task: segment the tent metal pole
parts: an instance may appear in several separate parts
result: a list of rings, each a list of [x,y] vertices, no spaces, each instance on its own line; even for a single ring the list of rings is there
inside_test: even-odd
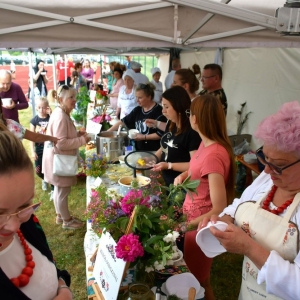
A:
[[[230,31],[224,32],[225,33],[214,34],[207,36],[200,37],[198,38],[190,39],[188,42],[189,45],[200,42],[222,38],[232,36],[241,34],[248,33],[261,30],[265,30],[267,28],[260,26],[252,26],[254,27],[249,27],[247,28]]]
[[[57,83],[56,68],[56,61],[55,56],[53,53],[52,56],[53,66],[52,64],[53,72],[53,82],[54,90],[58,91],[57,90]]]
[[[30,50],[31,50],[30,48],[28,52],[29,66],[30,82],[30,93],[28,97],[31,101],[32,111],[32,115],[34,116],[36,115],[35,102],[34,91],[33,74],[34,72],[32,66],[32,54]]]
[[[67,64],[68,64],[67,60],[67,56],[65,53],[64,58],[64,66],[65,80],[65,85],[67,85]]]

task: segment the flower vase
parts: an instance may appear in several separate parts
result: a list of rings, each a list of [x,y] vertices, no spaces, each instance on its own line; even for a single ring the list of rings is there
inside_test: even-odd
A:
[[[153,271],[149,272],[146,271],[146,267],[145,260],[143,259],[139,259],[135,265],[134,267],[135,269],[134,281],[137,282],[145,282],[151,286],[155,285],[154,284],[155,279],[154,277],[154,273]]]

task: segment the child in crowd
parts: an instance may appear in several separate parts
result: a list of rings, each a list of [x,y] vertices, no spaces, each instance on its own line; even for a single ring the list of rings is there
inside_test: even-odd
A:
[[[154,99],[153,99],[156,103],[161,104],[162,99],[162,95],[163,91],[162,83],[163,82],[159,81],[161,76],[161,70],[157,67],[155,67],[151,69],[151,72],[153,80],[150,82],[153,83],[155,87],[155,92],[154,90],[155,96],[154,94]]]
[[[45,134],[49,122],[51,111],[48,100],[44,97],[40,97],[40,98],[36,100],[36,105],[37,115],[31,119],[30,124],[30,131],[37,132],[41,134]],[[44,175],[42,172],[42,159],[43,155],[44,143],[39,143],[31,142],[32,157],[35,161],[36,173],[42,180],[42,188],[45,192],[48,188],[48,183],[44,181]],[[53,200],[53,192],[55,186],[51,185],[50,200]]]
[[[36,83],[37,83],[34,79],[33,82],[33,92],[32,94],[31,87],[31,81],[29,78],[28,83],[29,86],[28,93],[29,102],[32,106],[32,101],[35,101],[41,97],[41,95]]]

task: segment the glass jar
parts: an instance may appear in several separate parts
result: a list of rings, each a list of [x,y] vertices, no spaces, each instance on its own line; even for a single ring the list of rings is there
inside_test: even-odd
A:
[[[151,289],[150,289],[148,285],[141,283],[132,283],[134,284],[130,284],[126,293],[124,294],[123,299],[124,300],[155,300],[155,296]]]

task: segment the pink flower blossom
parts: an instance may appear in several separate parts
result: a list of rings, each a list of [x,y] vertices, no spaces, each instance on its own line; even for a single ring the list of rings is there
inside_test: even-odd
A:
[[[98,192],[97,191],[92,189],[91,192],[91,197],[96,198],[98,196]]]
[[[115,249],[117,258],[120,258],[127,262],[131,262],[135,261],[136,258],[140,256],[141,258],[144,254],[144,249],[142,245],[139,241],[139,236],[135,235],[132,233],[128,234],[130,235],[125,235],[121,237],[117,244]]]
[[[105,120],[107,121],[111,121],[111,116],[109,115],[105,115]]]
[[[149,202],[150,197],[148,196],[145,198],[143,198],[141,190],[130,190],[124,197],[121,201],[121,207],[124,212],[128,215],[132,215],[131,214],[133,210],[136,205],[143,205],[149,207],[150,207]]]

